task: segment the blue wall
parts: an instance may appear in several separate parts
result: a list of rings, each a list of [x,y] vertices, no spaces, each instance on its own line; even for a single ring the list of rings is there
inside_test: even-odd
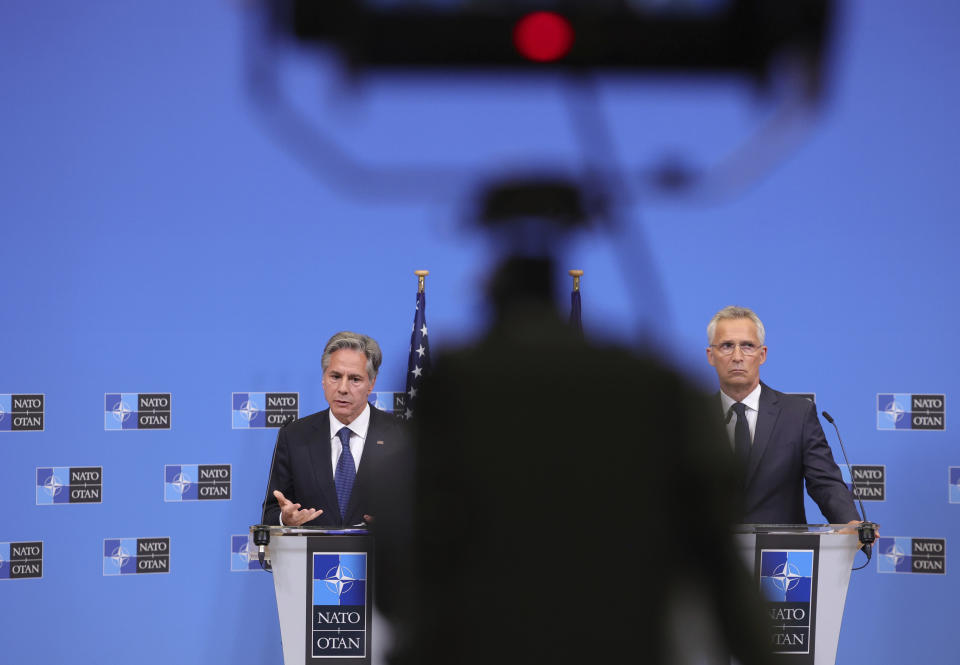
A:
[[[245,89],[244,63],[254,24],[239,2],[5,2],[0,9],[0,158],[1,394],[44,393],[47,418],[42,432],[0,432],[1,542],[44,541],[43,579],[0,580],[1,645],[9,662],[27,662],[37,651],[83,662],[136,657],[142,663],[279,662],[280,646],[269,575],[230,572],[230,537],[257,521],[275,432],[231,429],[231,392],[299,391],[302,415],[323,408],[318,345],[339,328],[362,330],[381,340],[386,357],[377,389],[402,390],[416,282],[411,270],[428,267],[428,318],[434,350],[477,334],[483,321],[482,282],[492,262],[488,245],[463,221],[471,203],[469,181],[506,170],[547,163],[578,167],[580,153],[558,81],[456,76],[377,78],[358,88],[338,74],[335,61],[289,49],[282,58],[285,85],[299,106],[366,162],[399,168],[429,164],[464,176],[452,186],[405,200],[349,196],[271,138]],[[710,387],[714,379],[704,357],[706,320],[720,307],[734,302],[754,307],[766,322],[770,350],[763,378],[785,392],[811,392],[837,418],[854,463],[887,465],[887,501],[867,506],[885,536],[946,538],[948,575],[880,574],[876,562],[852,578],[838,663],[954,662],[951,636],[960,505],[948,502],[948,467],[960,464],[951,416],[960,374],[955,354],[960,200],[956,184],[959,8],[954,2],[861,0],[842,4],[831,63],[830,97],[806,140],[752,189],[713,203],[647,201],[630,207],[631,232],[582,234],[569,249],[569,266],[583,268],[584,326],[594,335],[633,341],[644,326],[656,328],[667,353]],[[603,79],[600,97],[622,164],[638,169],[656,155],[681,154],[708,163],[739,144],[770,112],[740,85]],[[878,431],[876,393],[941,393],[948,399],[946,431]],[[172,430],[105,432],[101,412],[107,392],[172,393]],[[102,504],[36,506],[37,467],[103,466]],[[231,501],[164,502],[164,464],[232,464]],[[103,576],[103,539],[170,537],[170,575]],[[648,258],[640,268],[622,269],[622,256]]]

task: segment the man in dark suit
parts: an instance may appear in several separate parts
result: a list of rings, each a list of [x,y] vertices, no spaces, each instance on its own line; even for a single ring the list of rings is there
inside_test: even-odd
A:
[[[717,371],[721,390],[718,399],[743,476],[744,490],[743,523],[806,524],[803,485],[830,523],[859,523],[859,518],[851,493],[844,482],[818,419],[815,404],[802,397],[781,393],[762,383],[759,378],[759,367],[765,362],[767,350],[763,324],[754,312],[746,308],[730,306],[719,311],[708,324],[707,360]]]
[[[403,447],[403,439],[399,422],[391,415],[373,407],[366,401],[374,387],[382,356],[378,343],[368,336],[350,332],[339,332],[327,342],[322,358],[324,395],[329,405],[328,409],[288,423],[279,431],[270,470],[267,492],[262,507],[262,524],[291,526],[341,526],[368,523],[377,513],[377,499],[383,474],[395,469]]]

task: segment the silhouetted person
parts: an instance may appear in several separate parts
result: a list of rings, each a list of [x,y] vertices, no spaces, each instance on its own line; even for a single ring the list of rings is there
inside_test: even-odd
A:
[[[726,646],[745,663],[767,662],[758,629],[759,609],[747,571],[738,558],[730,533],[738,505],[731,456],[716,442],[723,437],[721,420],[708,421],[708,399],[656,360],[656,347],[644,359],[618,347],[589,344],[565,324],[551,304],[550,260],[515,258],[504,261],[493,283],[490,297],[496,314],[488,334],[476,345],[438,356],[414,421],[415,458],[410,509],[395,501],[395,513],[378,536],[378,558],[395,566],[378,581],[399,639],[393,661],[397,665],[455,664],[684,663],[684,640],[710,639],[697,625],[713,625],[719,638],[698,648],[721,663]]]

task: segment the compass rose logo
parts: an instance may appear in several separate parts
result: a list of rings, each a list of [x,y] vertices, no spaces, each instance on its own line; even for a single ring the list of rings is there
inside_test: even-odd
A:
[[[247,422],[251,421],[257,414],[260,410],[257,404],[252,399],[243,402],[240,409],[237,410]]]
[[[120,545],[114,549],[111,555],[111,559],[115,564],[118,570],[122,570],[124,565],[130,558],[130,553],[126,552],[123,547]]]
[[[122,424],[128,420],[130,416],[134,411],[121,399],[117,403],[112,411],[112,414],[116,421]]]
[[[890,416],[894,423],[899,423],[901,422],[906,411],[897,404],[897,400],[893,399],[890,403],[884,413]]]
[[[339,596],[345,592],[350,590],[357,578],[349,569],[341,564],[328,570],[323,580],[331,591],[333,591]]]
[[[882,554],[894,569],[900,564],[906,554],[900,547],[896,541],[894,540],[888,550]]]
[[[797,566],[789,562],[776,567],[771,578],[775,586],[781,591],[786,592],[797,587],[802,576]]]
[[[50,476],[46,481],[43,486],[44,489],[51,498],[60,494],[64,485],[53,472]]]
[[[192,482],[188,475],[182,472],[177,474],[176,474],[171,484],[181,496],[188,490],[192,483]]]

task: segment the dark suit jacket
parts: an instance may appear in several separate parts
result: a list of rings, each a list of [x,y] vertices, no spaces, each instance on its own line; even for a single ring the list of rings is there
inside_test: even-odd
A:
[[[845,523],[859,518],[851,493],[844,482],[818,419],[815,404],[803,397],[781,393],[761,383],[758,418],[745,478],[745,499],[743,523],[806,524],[803,493],[804,481],[808,492],[830,523]]]
[[[262,524],[280,525],[280,507],[272,492],[279,489],[286,498],[306,508],[322,509],[324,513],[304,525],[333,527],[363,523],[363,514],[377,515],[378,487],[385,475],[399,467],[394,463],[402,453],[405,444],[401,425],[396,417],[371,406],[369,427],[346,515],[341,515],[338,504],[331,458],[329,409],[310,415],[287,424],[279,430],[272,461],[266,494],[262,508]]]

